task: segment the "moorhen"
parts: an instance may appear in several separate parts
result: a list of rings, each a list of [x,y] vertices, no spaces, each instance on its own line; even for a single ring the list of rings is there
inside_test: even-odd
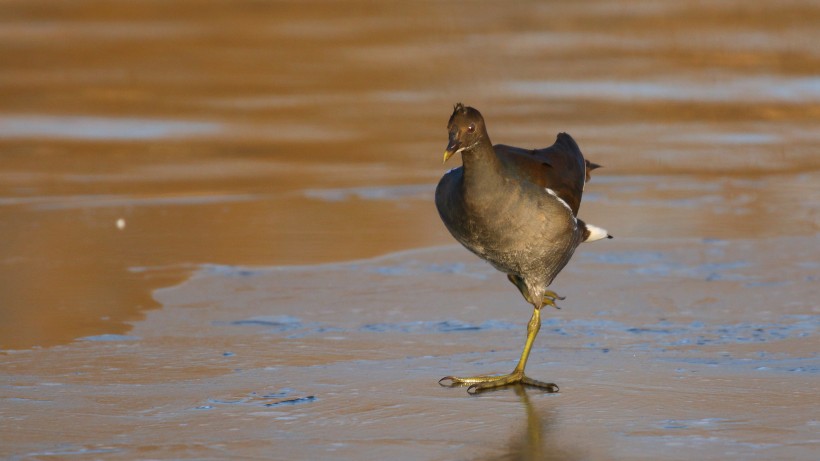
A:
[[[564,299],[547,288],[568,262],[578,244],[611,237],[606,230],[586,223],[577,217],[585,182],[589,180],[590,171],[600,166],[585,160],[573,137],[561,132],[552,146],[534,150],[492,144],[483,118],[479,111],[459,103],[455,107],[448,123],[449,141],[444,154],[444,163],[454,154],[462,154],[462,166],[448,171],[439,182],[435,195],[435,202],[442,221],[458,242],[505,274],[535,310],[527,326],[527,339],[518,364],[511,374],[468,377],[447,376],[439,381],[444,386],[469,385],[468,393],[518,383],[542,388],[550,392],[558,392],[558,385],[538,381],[525,376],[524,369],[534,340],[541,326],[540,311],[544,305],[557,306],[555,301]]]

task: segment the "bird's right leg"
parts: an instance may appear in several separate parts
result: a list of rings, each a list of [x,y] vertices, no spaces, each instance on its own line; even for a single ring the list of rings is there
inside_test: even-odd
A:
[[[508,280],[516,286],[524,298],[531,304],[535,304],[531,297],[528,289],[523,279],[517,275],[507,274]],[[560,307],[556,305],[556,300],[564,300],[565,298],[550,290],[545,290],[543,297],[543,305],[548,305],[560,310]]]
[[[541,388],[550,393],[558,392],[558,386],[553,383],[544,382],[533,379],[525,375],[524,370],[534,341],[541,326],[540,311],[542,306],[536,306],[527,327],[527,339],[518,363],[513,372],[503,375],[485,375],[470,377],[462,377],[448,376],[443,378],[438,382],[443,386],[450,387],[454,386],[469,385],[468,393],[474,394],[487,389],[496,388],[513,384],[521,384]]]

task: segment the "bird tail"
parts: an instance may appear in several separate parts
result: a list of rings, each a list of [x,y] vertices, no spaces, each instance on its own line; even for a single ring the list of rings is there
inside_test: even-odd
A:
[[[590,224],[586,224],[583,220],[578,220],[578,222],[582,232],[582,242],[590,242],[600,240],[605,238],[610,239],[614,237],[609,234],[607,230]]]

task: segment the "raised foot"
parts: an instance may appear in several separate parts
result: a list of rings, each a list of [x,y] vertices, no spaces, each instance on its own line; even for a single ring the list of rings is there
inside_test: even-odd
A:
[[[557,309],[561,308],[556,304],[556,300],[565,300],[566,298],[559,295],[553,291],[548,290],[544,293],[543,300],[543,304],[551,306]]]
[[[509,274],[507,276],[509,281],[517,287],[522,295],[530,304],[535,304],[524,281],[520,276]],[[556,300],[564,300],[565,298],[550,290],[546,290],[542,298],[542,305],[548,305],[560,310],[560,307],[556,305]]]
[[[557,385],[553,383],[547,383],[530,378],[521,373],[513,373],[505,375],[486,375],[482,376],[459,378],[461,377],[448,376],[439,380],[439,384],[446,387],[452,387],[469,385],[467,392],[470,394],[476,394],[482,391],[495,388],[516,384],[540,388],[549,393],[556,393],[560,390]]]

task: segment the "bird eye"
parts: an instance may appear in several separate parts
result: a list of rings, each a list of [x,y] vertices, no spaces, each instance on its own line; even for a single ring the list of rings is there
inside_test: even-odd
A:
[[[471,123],[467,128],[467,130],[469,133],[473,133],[475,130],[475,124]]]

